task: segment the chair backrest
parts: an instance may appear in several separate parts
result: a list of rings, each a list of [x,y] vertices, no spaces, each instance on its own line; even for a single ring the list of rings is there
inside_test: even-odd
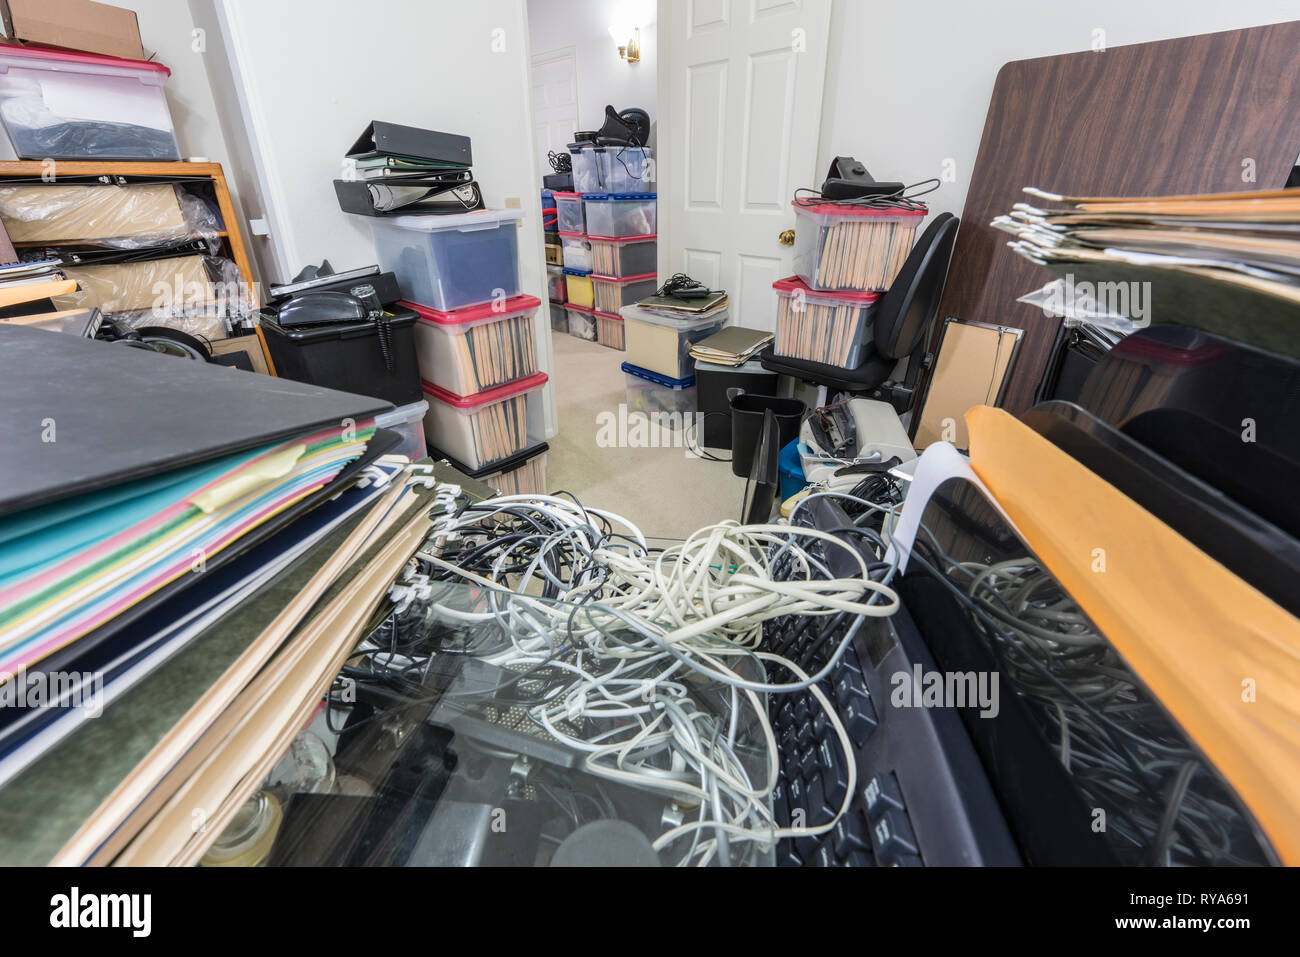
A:
[[[891,359],[900,359],[911,354],[926,334],[937,312],[947,276],[948,267],[960,220],[950,213],[941,213],[931,222],[913,248],[889,290],[882,299],[876,311],[874,327],[874,340],[877,353]]]

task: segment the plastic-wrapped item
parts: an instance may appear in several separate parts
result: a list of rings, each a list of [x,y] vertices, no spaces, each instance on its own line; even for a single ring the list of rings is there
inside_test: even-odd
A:
[[[218,215],[202,198],[191,193],[178,184],[68,185],[56,184],[0,186],[0,217],[13,243],[83,243],[126,248],[138,248],[196,236],[212,237],[224,228]]]
[[[233,323],[241,321],[251,311],[238,268],[232,261],[219,257],[183,256],[173,258],[82,266],[65,266],[62,271],[81,286],[78,292],[55,298],[54,303],[60,309],[95,308],[134,327],[161,325],[209,338],[224,338]]]

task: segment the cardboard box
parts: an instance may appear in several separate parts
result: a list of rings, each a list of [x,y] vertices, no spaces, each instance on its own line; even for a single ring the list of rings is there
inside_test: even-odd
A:
[[[0,0],[0,26],[4,34],[0,41],[20,45],[47,46],[76,51],[140,60],[145,59],[135,11],[87,0]]]

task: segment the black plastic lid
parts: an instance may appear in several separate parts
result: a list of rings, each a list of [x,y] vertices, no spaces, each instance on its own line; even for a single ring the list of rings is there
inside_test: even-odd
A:
[[[446,460],[452,467],[473,479],[480,480],[485,477],[514,470],[539,455],[548,451],[550,446],[545,442],[541,442],[504,459],[496,461],[478,469],[472,470],[455,458],[431,446],[427,446],[428,457],[434,460]]]

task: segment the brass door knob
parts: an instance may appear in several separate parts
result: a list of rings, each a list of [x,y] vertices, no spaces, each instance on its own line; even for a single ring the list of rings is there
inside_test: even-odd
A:
[[[781,245],[786,246],[791,246],[794,244],[795,236],[795,231],[792,229],[787,229],[778,234],[778,240]]]

